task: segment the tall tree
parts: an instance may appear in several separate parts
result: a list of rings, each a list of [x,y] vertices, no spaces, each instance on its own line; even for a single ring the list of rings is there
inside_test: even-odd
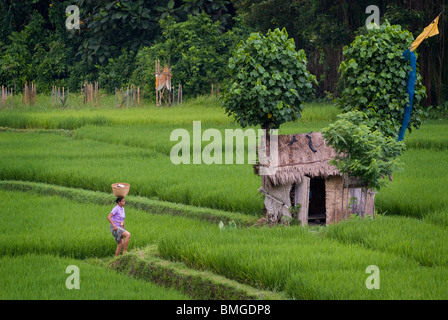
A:
[[[290,35],[294,38],[298,49],[305,49],[309,62],[309,70],[316,75],[319,82],[318,95],[323,96],[327,91],[337,95],[339,90],[337,86],[339,75],[337,69],[343,58],[342,53],[343,47],[353,41],[359,29],[363,27],[369,15],[365,9],[370,5],[376,5],[380,11],[381,21],[388,19],[391,24],[399,24],[412,32],[416,36],[448,5],[448,0],[431,0],[427,1],[413,0],[361,0],[357,1],[343,0],[297,0],[293,1],[279,0],[232,0],[238,13],[250,27],[265,33],[269,29],[285,27]],[[426,105],[439,104],[448,99],[448,64],[442,62],[448,61],[448,52],[444,35],[448,30],[448,10],[439,19],[440,36],[427,40],[418,50],[420,54],[419,61],[424,84],[427,88],[428,94]]]
[[[122,48],[126,48],[135,52],[142,46],[151,44],[159,34],[158,19],[174,8],[175,1],[171,0],[139,0],[135,1],[127,0],[112,1],[102,0],[98,1],[86,0],[79,0],[75,3],[80,9],[80,16],[83,21],[82,26],[81,43],[78,49],[78,54],[87,62],[91,64],[107,62],[108,58],[120,55]]]

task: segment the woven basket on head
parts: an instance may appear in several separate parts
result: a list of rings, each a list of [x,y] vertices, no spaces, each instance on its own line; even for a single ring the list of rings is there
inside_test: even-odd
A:
[[[113,193],[115,197],[125,197],[129,193],[130,185],[131,184],[123,183],[115,183],[111,185]]]

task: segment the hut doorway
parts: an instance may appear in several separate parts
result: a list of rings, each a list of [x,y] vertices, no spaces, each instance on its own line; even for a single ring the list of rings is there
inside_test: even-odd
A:
[[[309,202],[308,215],[308,223],[312,225],[326,225],[326,202],[325,183],[325,179],[321,178],[312,178],[310,181]]]
[[[293,203],[296,205],[300,204],[300,209],[298,217],[302,225],[326,225],[326,184],[326,180],[323,178],[310,178],[305,176],[300,184],[294,184],[292,190],[294,199]]]

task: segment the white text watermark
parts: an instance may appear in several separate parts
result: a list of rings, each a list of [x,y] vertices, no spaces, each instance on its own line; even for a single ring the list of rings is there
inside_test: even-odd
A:
[[[170,136],[170,141],[178,141],[178,143],[172,147],[170,154],[171,162],[176,165],[181,164],[256,164],[257,158],[257,144],[258,146],[258,160],[261,165],[259,175],[270,175],[275,173],[278,167],[278,130],[273,130],[267,137],[265,129],[247,129],[243,131],[242,129],[225,129],[223,136],[220,130],[212,128],[207,129],[202,132],[201,121],[193,121],[192,138],[188,130],[181,128],[173,130]],[[247,157],[245,150],[245,141],[247,141]],[[202,142],[208,142],[203,149]],[[266,147],[269,139],[269,148]],[[189,151],[192,150],[192,157]]]

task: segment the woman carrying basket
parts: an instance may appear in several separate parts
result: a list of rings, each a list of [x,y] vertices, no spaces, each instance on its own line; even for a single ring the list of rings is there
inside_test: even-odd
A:
[[[117,256],[121,253],[122,249],[124,254],[125,252],[126,254],[131,234],[125,229],[125,221],[124,223],[125,216],[125,212],[124,208],[125,204],[125,197],[117,197],[116,201],[117,205],[113,208],[111,212],[107,218],[110,223],[110,231],[114,237],[118,245],[116,251],[115,256]]]

